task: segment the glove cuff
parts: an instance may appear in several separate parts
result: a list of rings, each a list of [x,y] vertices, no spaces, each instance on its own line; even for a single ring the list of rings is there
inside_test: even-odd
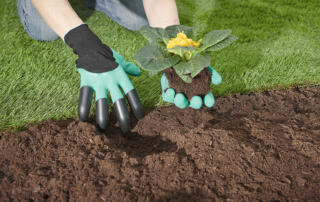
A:
[[[90,29],[87,24],[82,24],[72,29],[64,36],[64,40],[67,45],[72,48],[74,53],[78,55],[79,57],[76,62],[76,68],[82,68],[90,72],[96,73],[100,73],[110,71],[119,66],[115,61],[111,48],[102,43],[102,42]]]
[[[72,28],[67,32],[65,33],[62,39],[64,42],[65,43],[66,43],[65,40],[65,36],[72,30],[86,23],[82,23],[82,24],[76,26]]]

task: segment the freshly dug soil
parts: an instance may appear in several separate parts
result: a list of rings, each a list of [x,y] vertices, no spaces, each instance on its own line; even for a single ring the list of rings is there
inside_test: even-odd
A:
[[[165,74],[168,80],[170,88],[171,88],[175,89],[176,93],[183,93],[187,98],[189,100],[194,96],[198,95],[203,96],[204,96],[210,91],[211,75],[210,71],[206,68],[201,71],[198,75],[193,78],[191,83],[187,83],[182,80],[176,73],[174,69],[172,67],[163,71]]]
[[[86,123],[71,119],[57,122],[51,120],[34,125],[21,132],[4,132],[0,141],[0,201],[139,201],[320,201],[320,86],[304,88],[222,97],[217,99],[215,107],[211,109],[204,108],[200,110],[188,109],[181,110],[173,106],[153,109],[139,122],[133,120],[132,125],[133,129],[128,135],[122,135],[113,118],[108,131],[104,133],[97,131],[93,120]]]

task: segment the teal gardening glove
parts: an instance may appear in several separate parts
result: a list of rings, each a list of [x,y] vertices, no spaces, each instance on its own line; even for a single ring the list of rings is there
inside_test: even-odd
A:
[[[213,94],[210,91],[203,99],[199,96],[194,96],[190,99],[190,103],[188,100],[184,95],[183,93],[178,93],[176,94],[174,89],[169,87],[169,83],[165,75],[166,74],[163,74],[161,80],[162,97],[164,101],[171,103],[173,103],[179,108],[183,109],[189,106],[190,107],[195,109],[199,109],[203,106],[203,102],[207,107],[211,107],[214,105],[215,101]],[[211,74],[211,83],[215,84],[216,85],[220,84],[222,80],[222,78],[219,73],[210,66],[208,68]]]
[[[100,129],[105,130],[107,129],[108,121],[108,108],[107,91],[110,91],[111,98],[114,105],[115,110],[122,132],[128,132],[130,125],[130,119],[125,100],[121,92],[120,88],[124,91],[135,117],[138,119],[142,118],[143,114],[142,106],[135,88],[134,87],[126,74],[127,73],[134,76],[140,75],[140,70],[135,64],[125,61],[125,59],[115,51],[104,44],[101,41],[89,28],[87,24],[83,24],[69,31],[64,37],[66,44],[68,44],[79,57],[76,62],[77,68],[81,78],[80,91],[80,96],[78,106],[78,113],[80,121],[86,121],[89,115],[93,91],[95,91],[96,113],[96,120]]]

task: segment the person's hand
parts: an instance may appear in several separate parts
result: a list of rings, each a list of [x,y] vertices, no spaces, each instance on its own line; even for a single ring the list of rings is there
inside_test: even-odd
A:
[[[113,50],[101,42],[99,38],[92,32],[86,24],[82,24],[68,32],[64,37],[65,41],[79,57],[76,63],[81,79],[79,104],[78,105],[78,113],[80,121],[86,121],[89,115],[93,91],[95,91],[96,113],[96,120],[99,127],[104,130],[107,128],[108,122],[108,108],[107,91],[109,91],[113,102],[117,118],[119,122],[121,130],[128,133],[130,125],[130,119],[125,100],[120,89],[121,88],[126,95],[127,99],[136,118],[139,119],[143,116],[143,109],[137,93],[126,73],[136,76],[140,75],[140,69],[135,64],[125,61],[123,57]]]
[[[183,93],[178,93],[176,94],[174,89],[169,87],[169,83],[164,73],[161,78],[161,82],[162,96],[163,100],[170,103],[174,103],[177,107],[182,109],[188,107],[188,106],[195,109],[199,109],[203,106],[203,102],[207,107],[211,107],[214,105],[215,101],[213,94],[210,92],[202,98],[199,96],[194,96],[190,99],[190,103],[188,100],[184,95]],[[222,78],[219,73],[214,70],[213,67],[209,66],[208,68],[211,73],[211,83],[215,84],[216,85],[220,84],[222,80]]]

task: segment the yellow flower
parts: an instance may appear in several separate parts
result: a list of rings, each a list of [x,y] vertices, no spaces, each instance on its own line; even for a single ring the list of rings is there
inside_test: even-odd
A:
[[[188,39],[183,30],[182,32],[178,33],[177,36],[179,38],[184,39]]]
[[[198,41],[194,41],[186,36],[183,30],[182,32],[178,33],[176,38],[171,38],[167,45],[167,48],[173,48],[177,46],[188,47],[192,46],[196,48],[199,46],[202,39],[201,39]]]

